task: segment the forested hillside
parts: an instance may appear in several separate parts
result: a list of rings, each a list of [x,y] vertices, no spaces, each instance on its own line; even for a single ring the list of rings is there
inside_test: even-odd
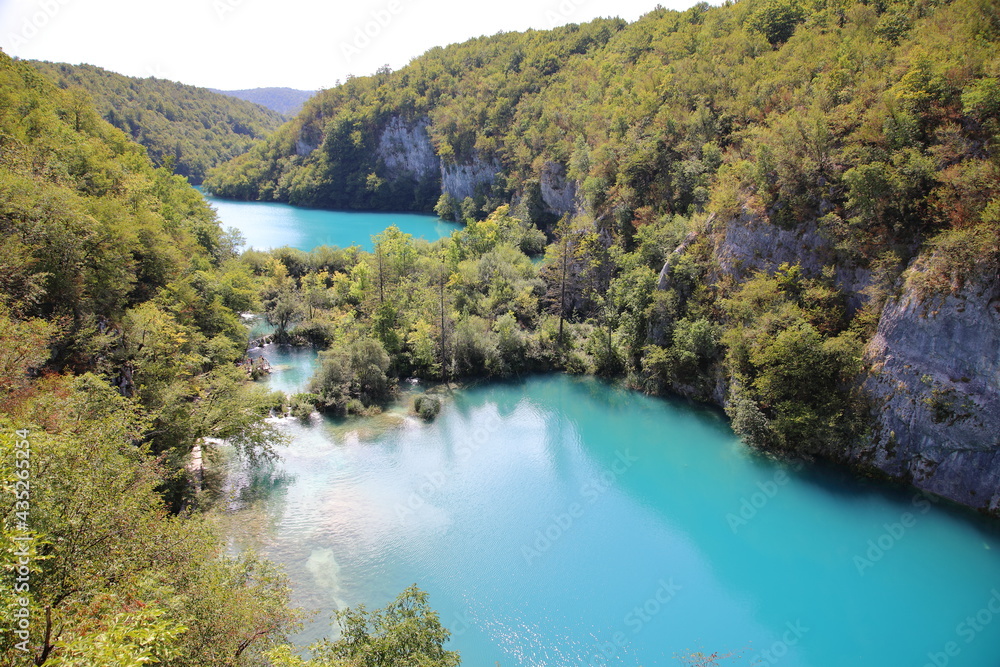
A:
[[[156,166],[168,166],[195,184],[200,184],[209,169],[229,159],[244,153],[257,141],[277,128],[285,120],[281,114],[262,106],[208,90],[152,77],[144,78],[128,77],[93,66],[31,61],[31,65],[64,88],[81,89],[87,92],[103,118],[145,147]]]
[[[208,437],[229,438],[246,458],[268,457],[280,439],[264,418],[271,398],[248,383],[246,372],[233,363],[243,357],[246,333],[236,313],[255,304],[245,273],[234,262],[233,238],[222,231],[202,197],[181,177],[153,166],[144,149],[105,121],[80,93],[60,90],[35,69],[0,53],[0,425],[0,471],[5,491],[0,558],[8,577],[0,598],[7,622],[0,631],[0,660],[5,664],[78,666],[159,664],[184,665],[258,664],[261,652],[281,642],[295,624],[283,576],[252,554],[226,557],[212,521],[196,511],[210,500],[195,492],[187,464],[194,445],[211,455]]]
[[[990,311],[1000,260],[1000,175],[996,140],[1000,125],[1000,8],[988,0],[864,2],[854,1],[747,0],[718,7],[699,5],[683,13],[656,9],[632,25],[609,19],[542,32],[500,34],[430,51],[398,72],[382,71],[321,93],[266,142],[212,172],[205,185],[222,196],[346,208],[427,209],[470,222],[467,231],[435,248],[385,236],[376,255],[302,256],[289,250],[273,254],[281,267],[247,256],[257,274],[270,279],[271,301],[282,327],[303,316],[309,324],[302,333],[335,347],[309,401],[341,409],[359,408],[383,395],[383,377],[350,383],[352,364],[392,375],[502,375],[545,367],[620,376],[648,392],[672,391],[725,405],[737,430],[756,445],[870,464],[977,507],[1000,508],[988,474],[997,451],[981,447],[1000,415],[992,352],[972,345],[976,325],[990,342],[1000,335]],[[548,259],[539,270],[520,253],[540,251],[533,227],[549,234]],[[935,318],[943,302],[947,313],[982,313],[959,329]],[[934,339],[962,338],[919,349],[905,332],[923,326]]]
[[[315,91],[306,91],[283,87],[271,87],[269,88],[258,88],[238,90],[224,90],[210,89],[214,92],[255,103],[287,116],[294,116],[300,111],[304,103],[315,94]]]
[[[210,459],[220,438],[248,461],[270,458],[282,437],[264,418],[274,407],[346,415],[379,411],[410,376],[441,380],[556,370],[612,377],[651,393],[672,392],[723,405],[746,441],[767,450],[858,462],[985,511],[999,512],[1000,406],[1000,10],[993,0],[745,0],[679,12],[656,9],[634,24],[609,19],[547,31],[502,34],[430,51],[402,70],[352,79],[311,99],[297,117],[257,144],[276,116],[176,84],[0,57],[0,417],[4,428],[0,474],[15,499],[4,509],[0,561],[9,573],[30,558],[30,588],[0,590],[0,608],[32,627],[27,650],[36,665],[220,665],[303,664],[283,643],[297,621],[283,576],[253,554],[228,557],[205,510],[213,502],[190,458],[196,448]],[[374,252],[331,248],[244,253],[190,184],[214,161],[246,150],[205,179],[219,195],[331,207],[430,210],[465,221],[465,229],[433,244],[389,228],[375,238]],[[441,646],[448,636],[418,591],[410,589],[382,614],[342,613],[345,636],[321,646],[311,664],[354,664],[409,650],[423,664],[457,664]],[[325,347],[311,390],[286,401],[247,381],[245,311],[265,312],[280,339]],[[23,658],[16,626],[0,628],[0,655],[6,664]],[[415,410],[432,419],[443,398],[418,395]]]

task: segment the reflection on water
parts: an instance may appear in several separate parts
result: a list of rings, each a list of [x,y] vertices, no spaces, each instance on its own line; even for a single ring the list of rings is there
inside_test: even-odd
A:
[[[623,391],[591,379],[551,376],[471,388],[453,394],[434,423],[420,422],[401,404],[374,419],[281,421],[292,440],[276,468],[242,480],[249,490],[236,497],[230,516],[233,547],[255,546],[285,566],[293,581],[295,603],[320,613],[297,639],[303,646],[328,633],[331,612],[346,605],[382,606],[412,582],[427,590],[467,665],[665,665],[682,651],[736,651],[744,657],[728,664],[773,664],[822,667],[921,665],[952,641],[961,649],[948,665],[981,667],[1000,657],[1000,632],[980,631],[967,643],[955,626],[987,605],[1000,580],[1000,540],[993,525],[897,491],[814,466],[800,469],[750,454],[716,412]],[[275,349],[276,360],[293,366],[269,381],[295,390],[315,352]],[[874,543],[872,567],[858,568]]]

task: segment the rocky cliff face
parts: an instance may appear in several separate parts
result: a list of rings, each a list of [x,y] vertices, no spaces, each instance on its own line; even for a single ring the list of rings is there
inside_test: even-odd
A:
[[[849,266],[837,261],[833,242],[822,234],[815,223],[807,223],[792,229],[781,228],[753,215],[744,214],[736,218],[708,226],[720,272],[742,281],[759,271],[774,273],[783,263],[800,264],[806,274],[814,277],[820,274],[824,266],[836,265],[835,283],[847,296],[851,310],[860,307],[863,298],[861,292],[871,281],[870,273],[866,269]]]
[[[429,120],[425,118],[409,124],[396,115],[389,122],[381,133],[376,153],[385,166],[387,178],[408,178],[414,180],[423,180],[437,177],[440,169],[440,161],[435,152],[427,131]]]
[[[461,201],[468,197],[474,197],[480,187],[487,187],[493,184],[501,167],[497,162],[485,160],[476,155],[470,162],[459,164],[441,164],[441,175],[442,191]]]
[[[543,166],[539,178],[541,198],[548,212],[557,216],[561,216],[567,213],[574,213],[581,208],[577,201],[577,185],[575,181],[568,179],[564,165],[553,162],[546,162]]]
[[[388,180],[405,180],[417,183],[433,181],[440,184],[441,192],[447,193],[461,201],[467,197],[474,197],[479,189],[491,186],[502,167],[498,163],[475,156],[472,160],[458,164],[445,164],[438,158],[427,131],[430,120],[423,118],[415,122],[408,122],[395,115],[387,124],[380,135],[376,153],[385,168],[384,177]]]
[[[995,278],[984,284],[970,285],[956,295],[921,301],[912,290],[886,305],[876,334],[867,351],[874,368],[865,388],[875,402],[878,428],[872,443],[857,450],[856,459],[898,477],[910,480],[915,486],[978,509],[1000,512],[1000,280]]]
[[[876,333],[865,352],[872,369],[863,386],[871,400],[876,428],[870,441],[859,443],[847,456],[853,463],[874,468],[933,493],[974,508],[1000,515],[1000,277],[969,285],[957,294],[921,300],[913,289],[905,289],[900,297],[887,302]],[[788,231],[747,215],[724,221],[710,220],[701,234],[708,237],[718,268],[711,281],[728,276],[741,282],[757,271],[773,272],[783,263],[799,263],[807,274],[818,274],[826,264],[837,265],[836,281],[855,308],[865,299],[862,290],[872,281],[868,270],[837,264],[833,246],[812,224]],[[671,254],[660,276],[659,288],[669,286],[669,266],[700,235],[692,234]],[[712,399],[723,406],[727,399],[721,373]]]

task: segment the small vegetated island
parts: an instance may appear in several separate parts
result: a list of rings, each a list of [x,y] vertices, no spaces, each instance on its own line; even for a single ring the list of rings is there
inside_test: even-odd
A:
[[[301,617],[290,606],[287,579],[264,559],[227,554],[212,518],[212,485],[198,493],[189,456],[196,447],[210,460],[220,439],[249,462],[273,457],[283,435],[265,417],[288,401],[248,381],[243,312],[265,312],[282,340],[311,342],[325,348],[309,393],[293,398],[297,413],[371,414],[392,399],[404,378],[449,381],[550,371],[597,374],[650,393],[674,393],[723,406],[748,444],[780,455],[823,458],[898,479],[986,513],[999,510],[1000,418],[1000,156],[1000,8],[992,1],[745,0],[679,12],[655,9],[635,23],[614,20],[488,37],[429,51],[402,69],[351,79],[308,100],[297,116],[257,142],[275,124],[271,113],[249,104],[201,137],[163,125],[216,101],[184,89],[131,83],[99,70],[0,60],[0,409],[6,498],[0,559],[8,573],[30,561],[30,588],[0,588],[5,617],[26,621],[0,630],[0,653],[8,664],[28,654],[36,665],[241,665],[458,664],[426,595],[412,588],[383,611],[346,610],[337,617],[344,632],[304,661],[286,643]],[[192,185],[207,170],[205,186],[218,196],[336,208],[431,211],[466,224],[451,237],[429,244],[390,228],[377,236],[373,253],[350,247],[240,252],[238,235],[224,230]],[[417,401],[420,414],[431,419],[439,406],[434,396]]]

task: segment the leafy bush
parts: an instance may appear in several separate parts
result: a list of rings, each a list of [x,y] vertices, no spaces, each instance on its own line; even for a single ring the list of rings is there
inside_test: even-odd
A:
[[[306,661],[297,656],[288,646],[270,652],[269,658],[276,667],[337,667],[348,665],[389,667],[407,665],[426,667],[456,667],[461,663],[457,652],[445,650],[444,646],[450,637],[450,632],[441,624],[437,613],[429,606],[427,594],[414,585],[401,592],[394,601],[382,609],[370,611],[361,605],[336,612],[335,619],[340,628],[338,639],[321,641],[311,647],[312,658]]]
[[[319,367],[310,382],[310,392],[318,397],[316,404],[318,409],[335,414],[364,413],[367,408],[383,404],[392,398],[396,389],[386,374],[390,364],[390,358],[379,341],[369,337],[360,337],[346,346],[321,352]]]
[[[306,392],[293,395],[289,398],[290,412],[292,416],[302,420],[307,420],[315,410],[320,397],[316,394]]]
[[[428,421],[433,420],[440,412],[442,405],[441,397],[425,394],[420,394],[413,397],[413,403],[414,411],[422,418]]]

